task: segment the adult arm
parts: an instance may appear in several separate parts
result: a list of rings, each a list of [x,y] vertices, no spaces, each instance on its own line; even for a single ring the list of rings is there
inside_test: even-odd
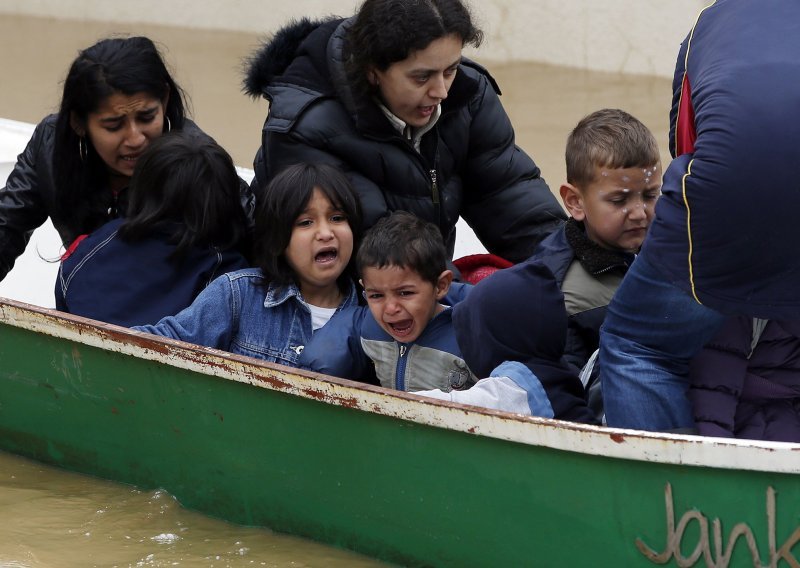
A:
[[[52,151],[52,139],[54,135],[54,126],[46,119],[36,127],[33,134],[24,151],[19,155],[15,166],[8,178],[5,187],[0,190],[0,280],[4,279],[13,267],[16,260],[24,251],[32,232],[46,221],[48,213],[41,191],[40,183],[48,183],[50,176],[41,172],[40,168],[50,167],[48,152]]]
[[[516,145],[513,128],[496,92],[485,77],[481,75],[478,94],[471,99],[469,111],[472,117],[469,134],[469,152],[463,177],[465,185],[464,203],[461,214],[489,251],[513,262],[521,262],[532,254],[537,244],[565,219],[566,215],[545,182],[532,158]]]
[[[313,163],[325,163],[336,167],[346,175],[359,198],[362,210],[363,226],[370,227],[389,210],[383,191],[378,185],[366,176],[353,169],[348,163],[332,153],[318,147],[303,136],[302,129],[298,127],[287,133],[270,131],[263,132],[262,145],[255,157],[254,164],[255,176],[250,187],[256,196],[262,195],[266,185],[273,176],[288,165],[302,162]],[[335,133],[316,133],[318,137],[329,135],[333,137],[330,146],[336,147]],[[317,129],[325,128],[326,122],[319,116]],[[302,121],[314,121],[315,117],[312,113],[310,117],[303,116]],[[380,163],[374,165],[380,168]]]

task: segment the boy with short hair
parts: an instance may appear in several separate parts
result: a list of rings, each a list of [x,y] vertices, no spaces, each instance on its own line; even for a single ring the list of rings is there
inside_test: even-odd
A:
[[[368,380],[374,372],[383,387],[412,392],[428,389],[457,390],[469,388],[476,380],[461,356],[452,328],[450,308],[440,303],[450,291],[453,274],[447,267],[447,254],[438,227],[406,212],[399,211],[381,219],[365,234],[356,256],[356,267],[361,279],[367,306],[344,311],[317,332],[302,354],[300,364],[315,371],[356,380]]]
[[[660,155],[654,137],[642,123],[624,111],[604,108],[583,118],[569,136],[566,148],[567,181],[559,190],[570,217],[561,228],[546,238],[527,261],[497,272],[481,282],[475,293],[457,306],[454,320],[462,347],[479,342],[490,361],[511,360],[524,362],[544,387],[556,418],[581,422],[598,422],[602,415],[602,400],[598,389],[589,389],[589,402],[577,375],[599,346],[599,331],[605,317],[606,308],[644,240],[660,190],[661,178]],[[540,338],[532,344],[530,337]]]
[[[654,215],[655,204],[660,194],[661,180],[660,153],[655,139],[647,127],[627,112],[617,109],[602,109],[588,115],[579,122],[568,138],[565,152],[567,180],[560,188],[560,195],[570,217],[561,228],[546,238],[537,249],[532,258],[540,258],[551,271],[563,295],[568,317],[568,333],[564,356],[570,364],[581,370],[599,346],[599,331],[605,317],[606,308],[641,246]]]
[[[412,392],[433,398],[520,413],[552,417],[552,411],[543,389],[530,370],[521,363],[504,363],[501,359],[494,365],[480,367],[489,377],[478,381],[465,360],[467,354],[475,360],[478,353],[462,354],[452,323],[453,308],[441,303],[456,304],[468,296],[472,286],[452,282],[453,274],[447,267],[447,253],[437,226],[399,210],[378,221],[365,235],[356,256],[356,264],[368,306],[343,310],[313,336],[300,357],[300,366],[322,373],[368,382],[375,374],[383,387]]]

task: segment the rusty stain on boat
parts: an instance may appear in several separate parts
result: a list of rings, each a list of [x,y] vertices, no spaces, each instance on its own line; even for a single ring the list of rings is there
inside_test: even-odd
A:
[[[96,348],[192,371],[223,380],[231,380],[300,397],[419,424],[505,440],[522,444],[632,460],[737,469],[800,472],[800,458],[796,452],[800,447],[786,443],[723,439],[607,428],[521,415],[430,399],[413,394],[390,390],[273,364],[201,346],[193,345],[18,302],[0,299],[0,322],[22,329],[74,341],[78,354],[85,348]],[[781,451],[783,458],[777,466],[763,458]]]

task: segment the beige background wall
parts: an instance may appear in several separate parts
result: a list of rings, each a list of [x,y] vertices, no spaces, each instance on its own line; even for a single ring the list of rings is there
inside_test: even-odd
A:
[[[690,28],[698,11],[709,2],[702,0],[471,0],[472,9],[486,34],[486,40],[480,51],[481,60],[501,62],[534,61],[593,70],[666,76],[671,75],[678,46]],[[11,13],[85,20],[119,21],[252,32],[266,35],[291,18],[332,14],[351,15],[360,3],[356,0],[139,0],[134,2],[114,0],[0,0],[0,14]]]

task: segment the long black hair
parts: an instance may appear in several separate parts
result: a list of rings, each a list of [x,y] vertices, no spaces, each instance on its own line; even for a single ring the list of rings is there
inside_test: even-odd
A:
[[[346,217],[353,234],[353,251],[348,267],[336,281],[342,293],[347,293],[355,277],[354,263],[355,253],[361,234],[362,216],[360,202],[347,177],[336,167],[322,163],[301,163],[286,167],[275,176],[266,187],[256,209],[253,235],[256,265],[263,271],[265,284],[288,285],[299,281],[286,259],[285,252],[290,242],[295,222],[305,209],[312,197],[315,189],[319,189]]]
[[[244,237],[247,220],[239,200],[240,180],[231,157],[226,151],[209,137],[199,132],[178,132],[167,133],[150,143],[138,161],[128,189],[127,218],[117,233],[123,240],[134,241],[152,236],[155,231],[167,231],[169,241],[177,246],[170,258],[178,263],[194,245],[224,249],[236,247]]]
[[[464,45],[480,46],[484,33],[473,24],[469,10],[461,0],[365,0],[356,15],[355,21],[347,32],[345,53],[348,76],[358,93],[365,94],[375,89],[368,81],[369,70],[373,67],[384,72],[391,64],[404,60],[413,52],[425,49],[432,41],[453,34],[459,37]]]
[[[90,231],[109,219],[107,211],[113,200],[108,184],[109,176],[106,165],[94,149],[88,136],[81,140],[72,127],[72,120],[85,125],[90,113],[95,112],[112,94],[119,93],[129,96],[139,93],[145,93],[160,100],[167,100],[164,130],[182,128],[185,120],[184,93],[171,76],[155,44],[146,37],[107,38],[81,51],[72,64],[65,80],[60,108],[57,119],[53,159],[55,185],[56,217],[69,228],[70,240],[79,234]]]

